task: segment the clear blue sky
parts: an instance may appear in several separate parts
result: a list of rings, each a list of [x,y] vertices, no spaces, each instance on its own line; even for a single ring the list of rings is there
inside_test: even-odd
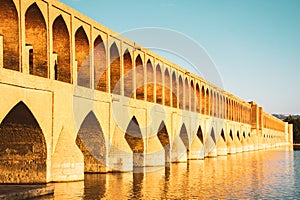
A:
[[[150,1],[142,0],[129,0],[125,1],[117,0],[61,0],[61,1],[111,29],[117,32],[123,32],[131,29],[147,27],[159,27],[171,29],[178,31],[192,38],[199,44],[204,47],[216,65],[222,78],[224,89],[247,101],[254,100],[268,112],[272,113],[295,114],[300,113],[300,18],[300,0],[185,0],[154,0]]]

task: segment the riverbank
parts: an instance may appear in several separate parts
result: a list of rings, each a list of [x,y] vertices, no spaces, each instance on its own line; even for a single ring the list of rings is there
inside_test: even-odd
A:
[[[54,185],[50,184],[46,184],[48,185],[0,185],[0,200],[12,200],[27,199],[34,198],[47,195],[50,195],[54,193]]]

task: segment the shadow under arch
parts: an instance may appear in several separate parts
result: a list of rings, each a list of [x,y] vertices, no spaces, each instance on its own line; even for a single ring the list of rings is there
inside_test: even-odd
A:
[[[134,116],[129,123],[127,129],[126,128],[125,138],[131,149],[133,153],[133,167],[143,167],[144,165],[144,144],[140,127],[138,122],[135,116]]]
[[[94,113],[92,111],[88,113],[88,114],[82,123],[78,132],[76,140],[76,143],[82,152],[84,156],[84,171],[87,173],[99,173],[106,172],[106,148],[104,135],[101,126]]]
[[[171,162],[170,161],[170,142],[169,135],[164,122],[162,121],[159,127],[157,135],[159,140],[163,147],[165,152],[165,163]]]
[[[47,159],[47,148],[44,135],[36,119],[28,107],[21,101],[12,108],[0,124],[0,167],[1,171],[0,178],[0,183],[23,183],[27,184],[32,183],[43,183],[47,182],[47,167],[46,163]]]

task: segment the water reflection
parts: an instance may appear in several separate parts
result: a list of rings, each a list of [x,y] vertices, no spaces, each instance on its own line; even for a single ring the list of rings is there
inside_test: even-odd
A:
[[[201,160],[192,160],[187,163],[179,163],[173,164],[165,168],[156,168],[144,173],[123,173],[101,174],[86,174],[84,182],[64,183],[55,184],[55,190],[54,199],[243,199],[298,198],[300,189],[300,170],[295,166],[300,166],[300,151],[296,152],[283,150],[279,150],[257,151]]]

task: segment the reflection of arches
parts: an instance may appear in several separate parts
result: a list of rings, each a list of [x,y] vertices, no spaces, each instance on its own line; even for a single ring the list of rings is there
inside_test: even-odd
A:
[[[90,88],[90,67],[89,48],[89,43],[88,38],[82,26],[76,31],[75,36],[75,54],[77,62],[77,79],[78,83],[76,83],[80,86],[86,87]]]
[[[33,63],[32,68],[31,66],[29,70],[30,74],[31,74],[43,77],[48,77],[47,53],[47,32],[46,23],[42,13],[36,3],[33,3],[27,10],[25,14],[26,44],[28,44],[32,45],[33,49]]]
[[[214,130],[214,128],[212,128],[211,133],[212,134],[210,134],[214,143],[216,144],[216,138]]]
[[[165,78],[164,81],[165,79],[164,86],[164,101],[166,106],[171,106],[171,95],[170,97],[171,93],[171,82],[169,73],[168,69],[165,69],[164,78]]]
[[[19,102],[16,106],[13,107],[3,120],[0,126],[0,168],[1,170],[0,183],[41,183],[46,182],[46,171],[47,149],[44,135],[37,121],[32,113],[29,109],[23,102]]]
[[[226,143],[225,133],[224,135],[224,130],[222,128],[221,135],[221,136]]]
[[[184,144],[185,148],[186,148],[187,158],[188,160],[189,145],[189,140],[187,130],[185,124],[183,124],[180,131],[180,135],[179,135],[181,139]]]
[[[156,103],[160,104],[164,103],[162,101],[162,73],[159,63],[156,67]]]
[[[106,51],[103,40],[102,39],[100,35],[95,39],[94,44],[94,86],[96,90],[101,90],[99,91],[107,92],[107,78],[106,59]]]
[[[152,102],[154,102],[154,77],[153,68],[152,64],[150,60],[147,61],[147,67],[146,65],[147,69],[147,101]]]
[[[82,152],[84,156],[84,171],[87,172],[105,172],[106,162],[106,148],[104,136],[101,126],[99,122],[93,112],[91,111],[86,117],[82,123],[77,135],[76,142]]]
[[[115,42],[111,45],[110,50],[110,92],[116,94],[120,94],[120,85],[119,80],[120,82],[121,62],[119,52],[119,50]]]
[[[135,61],[135,66],[136,84],[136,99],[143,100],[144,100],[144,72],[143,63],[140,55],[138,55]]]
[[[172,104],[174,105],[171,105],[175,108],[177,108],[177,94],[178,96],[177,91],[177,82],[175,72],[173,72],[172,77]]]
[[[203,140],[203,133],[201,127],[200,125],[197,131],[197,136],[203,145],[204,138]]]
[[[19,38],[18,16],[18,14],[16,8],[14,4],[13,0],[2,0],[0,4],[0,33],[3,37],[3,66],[4,68],[19,71],[19,42],[18,44]]]
[[[131,56],[128,50],[126,50],[123,56],[124,66],[124,96],[131,97],[133,92],[133,79],[132,66],[133,68]]]
[[[55,20],[53,24],[53,50],[57,55],[57,60],[58,60],[56,72],[55,80],[63,81],[64,82],[71,83],[71,79],[70,60],[70,39],[69,32],[64,20],[60,14]]]
[[[157,134],[158,138],[160,141],[164,149],[165,153],[165,162],[169,162],[170,160],[170,141],[168,133],[164,122],[162,122],[159,127],[158,133]]]
[[[125,134],[125,138],[131,149],[133,153],[133,167],[140,167],[144,166],[144,144],[141,131],[139,125],[136,118],[134,117],[133,117],[130,122],[128,126]]]

